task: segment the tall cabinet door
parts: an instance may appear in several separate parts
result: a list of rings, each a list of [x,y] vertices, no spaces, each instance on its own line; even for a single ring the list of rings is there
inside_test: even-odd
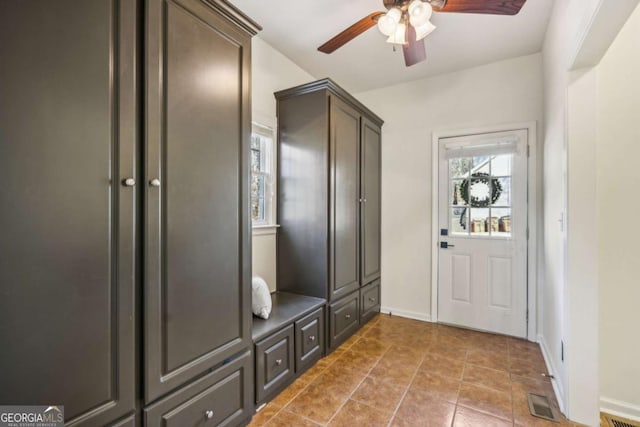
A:
[[[362,286],[380,277],[381,225],[381,128],[363,117],[362,121],[361,166],[361,196],[362,200],[361,219],[361,241],[362,261],[361,268]]]
[[[220,15],[214,6],[199,0],[149,0],[147,7],[147,79],[145,144],[146,148],[146,178],[145,317],[145,401],[149,402],[194,378],[250,345],[250,228],[248,201],[249,190],[248,147],[250,124],[249,84],[250,74],[250,38]]]
[[[330,263],[330,299],[336,299],[346,295],[353,291],[358,289],[360,273],[359,268],[359,161],[360,117],[357,111],[334,97],[330,101],[330,116],[329,120],[330,132],[329,148],[330,152],[330,200],[329,205],[330,221]]]
[[[0,209],[0,402],[5,405],[63,405],[67,426],[103,426],[135,409],[136,393],[135,310],[137,162],[136,95],[136,0],[116,0],[0,1]]]

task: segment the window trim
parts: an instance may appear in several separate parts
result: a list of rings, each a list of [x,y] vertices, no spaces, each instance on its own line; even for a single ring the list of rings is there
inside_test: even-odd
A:
[[[275,129],[269,126],[253,121],[251,135],[258,135],[268,139],[270,142],[263,147],[265,158],[264,171],[256,172],[251,171],[251,176],[258,175],[265,177],[265,186],[264,209],[265,218],[261,221],[254,221],[252,217],[252,227],[254,234],[265,234],[264,229],[271,228],[278,228],[275,223],[276,217],[276,189],[277,183],[276,176],[276,152],[277,148],[275,134]],[[259,233],[254,233],[257,229],[264,230]],[[252,200],[251,194],[249,199]]]

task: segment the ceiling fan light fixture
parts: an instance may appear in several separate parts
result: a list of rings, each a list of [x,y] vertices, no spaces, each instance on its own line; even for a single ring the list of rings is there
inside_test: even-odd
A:
[[[381,16],[378,20],[377,26],[381,33],[387,36],[391,36],[395,31],[397,26],[400,21],[402,15],[401,11],[397,8],[392,8],[385,14]]]
[[[396,27],[394,32],[388,37],[387,41],[388,43],[402,45],[407,44],[406,32],[407,28],[405,23],[399,23]]]
[[[430,3],[419,0],[413,0],[409,5],[408,9],[409,19],[412,26],[417,27],[421,26],[428,22],[431,17],[433,11]]]
[[[413,27],[415,28],[416,35],[416,39],[417,41],[423,39],[436,29],[437,27],[434,25],[429,21],[425,22],[427,23],[417,27]]]

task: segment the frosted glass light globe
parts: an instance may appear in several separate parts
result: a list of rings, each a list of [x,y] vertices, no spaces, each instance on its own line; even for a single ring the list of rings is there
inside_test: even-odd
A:
[[[418,27],[413,27],[415,28],[416,36],[416,40],[420,40],[424,38],[437,28],[432,23],[428,21],[423,25]]]
[[[432,14],[432,8],[430,4],[426,2],[419,0],[414,0],[409,6],[408,10],[410,22],[412,26],[417,27],[424,25],[430,18]]]
[[[378,20],[377,26],[381,33],[386,36],[390,36],[394,33],[399,22],[402,14],[400,10],[396,8],[392,8],[385,14],[381,16]]]

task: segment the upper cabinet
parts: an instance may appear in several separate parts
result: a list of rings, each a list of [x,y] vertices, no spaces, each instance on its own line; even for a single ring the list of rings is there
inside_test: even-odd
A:
[[[28,1],[0,1],[0,313],[0,378],[0,403],[24,405],[63,405],[67,426],[141,425],[141,406],[147,406],[147,425],[159,425],[151,415],[166,418],[165,425],[235,425],[246,423],[253,413],[251,346],[251,268],[249,207],[250,73],[251,38],[259,27],[224,0],[37,0]]]
[[[137,228],[139,185],[137,70],[136,66],[138,21],[136,1],[1,1],[0,6],[0,225],[0,334],[3,343],[0,352],[0,403],[24,405],[64,405],[65,426],[103,426],[133,411],[137,401],[136,348],[138,311],[136,297],[138,235]]]
[[[278,222],[281,226],[278,238],[278,287],[282,290],[320,297],[333,301],[346,296],[380,277],[380,157],[382,120],[328,78],[276,93],[277,100],[279,157],[278,208]]]
[[[251,345],[251,271],[249,201],[250,75],[251,33],[229,7],[221,2],[194,0],[147,0],[145,136],[146,163],[144,189],[146,195],[145,226],[145,401],[149,402],[201,374]]]

